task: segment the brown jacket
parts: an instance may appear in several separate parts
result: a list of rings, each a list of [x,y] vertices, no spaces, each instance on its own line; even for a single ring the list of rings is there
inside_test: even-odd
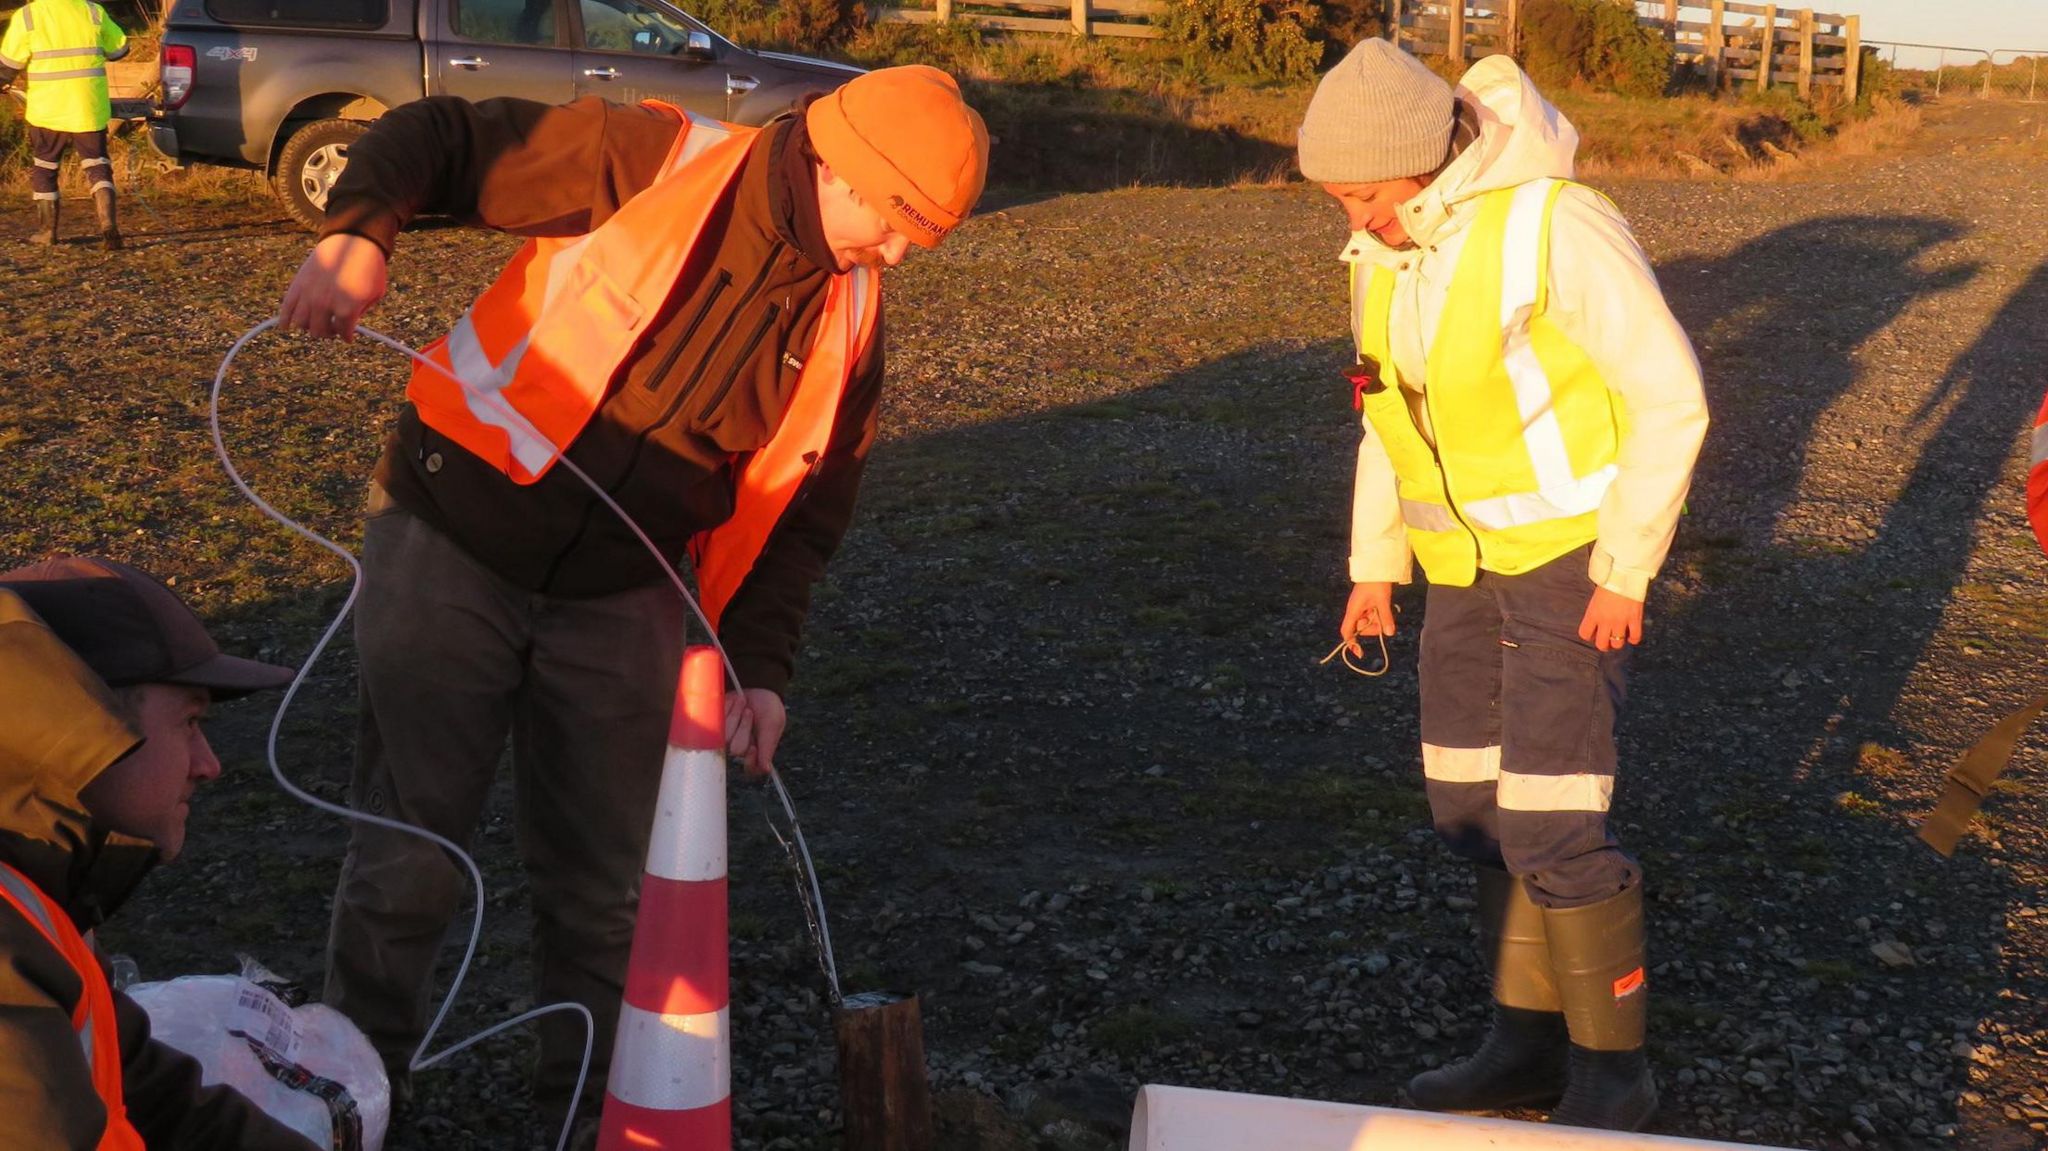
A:
[[[67,911],[81,932],[90,931],[118,906],[157,859],[153,843],[93,828],[77,796],[88,782],[139,744],[138,736],[112,711],[106,688],[15,594],[0,589],[0,696],[6,710],[0,721],[0,856]],[[34,924],[0,901],[0,1142],[12,1151],[90,1151],[98,1145],[107,1115],[70,1019],[85,990],[81,976]],[[313,1151],[313,1144],[263,1113],[240,1094],[221,1086],[202,1088],[199,1063],[151,1038],[147,1014],[118,990],[113,994],[122,1056],[124,1101],[129,1117],[151,1151]]]
[[[820,315],[835,262],[821,232],[802,117],[778,120],[758,136],[735,189],[715,214],[698,249],[589,425],[565,455],[606,488],[675,562],[691,536],[731,516],[734,462],[767,442],[780,422]],[[435,98],[397,108],[352,146],[349,166],[330,195],[324,235],[353,232],[390,248],[397,232],[420,212],[449,213],[466,222],[524,236],[570,236],[588,233],[652,181],[675,139],[678,123],[663,112],[588,98],[558,108],[522,100]],[[376,474],[395,502],[431,523],[504,579],[529,591],[573,597],[602,595],[659,580],[662,571],[634,537],[566,468],[554,468],[535,484],[521,486],[426,427],[408,404]],[[845,533],[874,431],[884,368],[880,327],[849,384],[825,459],[782,522],[721,621],[721,637],[747,686],[785,690],[811,590]]]

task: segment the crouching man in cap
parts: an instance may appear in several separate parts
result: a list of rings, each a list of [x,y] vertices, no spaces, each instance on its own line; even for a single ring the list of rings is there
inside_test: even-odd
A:
[[[760,129],[734,126],[654,103],[422,100],[391,111],[353,145],[319,241],[281,302],[282,323],[318,335],[346,335],[385,291],[387,255],[410,219],[432,211],[531,239],[443,338],[423,350],[444,371],[416,365],[396,428],[373,479],[363,553],[366,587],[355,618],[363,708],[351,802],[465,842],[473,835],[509,736],[518,834],[535,907],[535,1002],[582,1002],[597,1020],[590,1098],[604,1091],[682,648],[684,612],[659,559],[565,466],[564,457],[606,488],[669,562],[689,558],[704,605],[743,685],[727,721],[733,750],[761,772],[771,767],[810,592],[845,533],[876,426],[884,362],[882,273],[916,247],[933,248],[970,213],[984,186],[987,131],[948,74],[910,65],[865,73]],[[326,998],[367,1032],[393,1070],[395,1097],[425,1027],[435,959],[467,881],[441,848],[413,836],[356,824],[335,901]],[[545,1112],[567,1107],[584,1047],[581,1023],[560,1013],[542,1019],[535,1096]]]
[[[0,1123],[7,1148],[78,1151],[313,1151],[313,1145],[225,1086],[202,1088],[198,1062],[152,1039],[146,1013],[112,986],[89,937],[155,863],[175,859],[183,846],[191,796],[222,770],[199,725],[211,702],[287,683],[291,670],[225,655],[174,592],[135,569],[105,560],[64,558],[0,574],[0,891]]]
[[[1571,181],[1577,133],[1505,55],[1478,61],[1454,89],[1388,41],[1366,40],[1321,81],[1299,132],[1299,164],[1346,212],[1356,362],[1346,396],[1362,411],[1343,640],[1394,633],[1390,595],[1418,560],[1429,579],[1420,661],[1422,764],[1434,824],[1448,848],[1477,868],[1480,938],[1492,979],[1494,1027],[1474,1057],[1415,1077],[1408,1090],[1417,1105],[1442,1111],[1550,1107],[1554,1123],[1635,1130],[1655,1111],[1656,1091],[1644,1054],[1647,997],[1641,865],[1615,838],[1607,818],[1617,770],[1614,736],[1630,648],[1642,638],[1646,592],[1671,542],[1708,420],[1697,363],[1623,217],[1603,195]]]

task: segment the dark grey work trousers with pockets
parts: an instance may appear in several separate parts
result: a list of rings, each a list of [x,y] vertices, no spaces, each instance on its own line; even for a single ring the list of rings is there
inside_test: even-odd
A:
[[[361,715],[351,801],[357,809],[414,823],[470,847],[509,737],[512,750],[514,829],[535,917],[532,958],[535,1003],[584,1003],[597,1021],[588,1101],[601,1097],[612,1048],[684,638],[683,606],[667,583],[598,598],[568,599],[530,593],[507,583],[408,511],[378,504],[375,492],[363,548],[364,588],[356,613]],[[403,1062],[425,1030],[437,959],[453,957],[470,926],[466,914],[451,935],[450,920],[474,898],[466,873],[444,849],[416,836],[354,823],[333,909],[325,999],[361,1026],[388,1061]],[[543,1016],[534,1092],[542,1108],[558,1112],[567,1102],[582,1055],[584,1026],[572,1012]],[[443,1031],[437,1050],[462,1035]]]
[[[1504,868],[1525,883],[1537,904],[1564,909],[1599,902],[1640,881],[1640,866],[1611,833],[1607,816],[1617,768],[1614,730],[1624,698],[1629,649],[1603,653],[1576,635],[1595,587],[1587,574],[1590,543],[1524,574],[1506,575],[1481,570],[1472,587],[1429,586],[1421,644],[1421,719],[1426,789],[1437,832],[1454,853],[1477,864]]]

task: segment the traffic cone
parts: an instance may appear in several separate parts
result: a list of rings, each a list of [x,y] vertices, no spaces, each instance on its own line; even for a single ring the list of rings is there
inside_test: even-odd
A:
[[[597,1145],[599,1151],[729,1151],[731,1146],[728,918],[723,669],[715,648],[699,645],[685,653],[640,898],[640,906]]]

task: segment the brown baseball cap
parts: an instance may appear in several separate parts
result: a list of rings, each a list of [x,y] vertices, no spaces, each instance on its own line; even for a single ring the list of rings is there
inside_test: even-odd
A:
[[[57,557],[0,574],[0,585],[17,594],[79,658],[112,688],[147,683],[183,684],[207,688],[216,699],[227,699],[289,683],[295,670],[222,653],[196,614],[166,585],[135,568],[112,560],[89,557]]]

